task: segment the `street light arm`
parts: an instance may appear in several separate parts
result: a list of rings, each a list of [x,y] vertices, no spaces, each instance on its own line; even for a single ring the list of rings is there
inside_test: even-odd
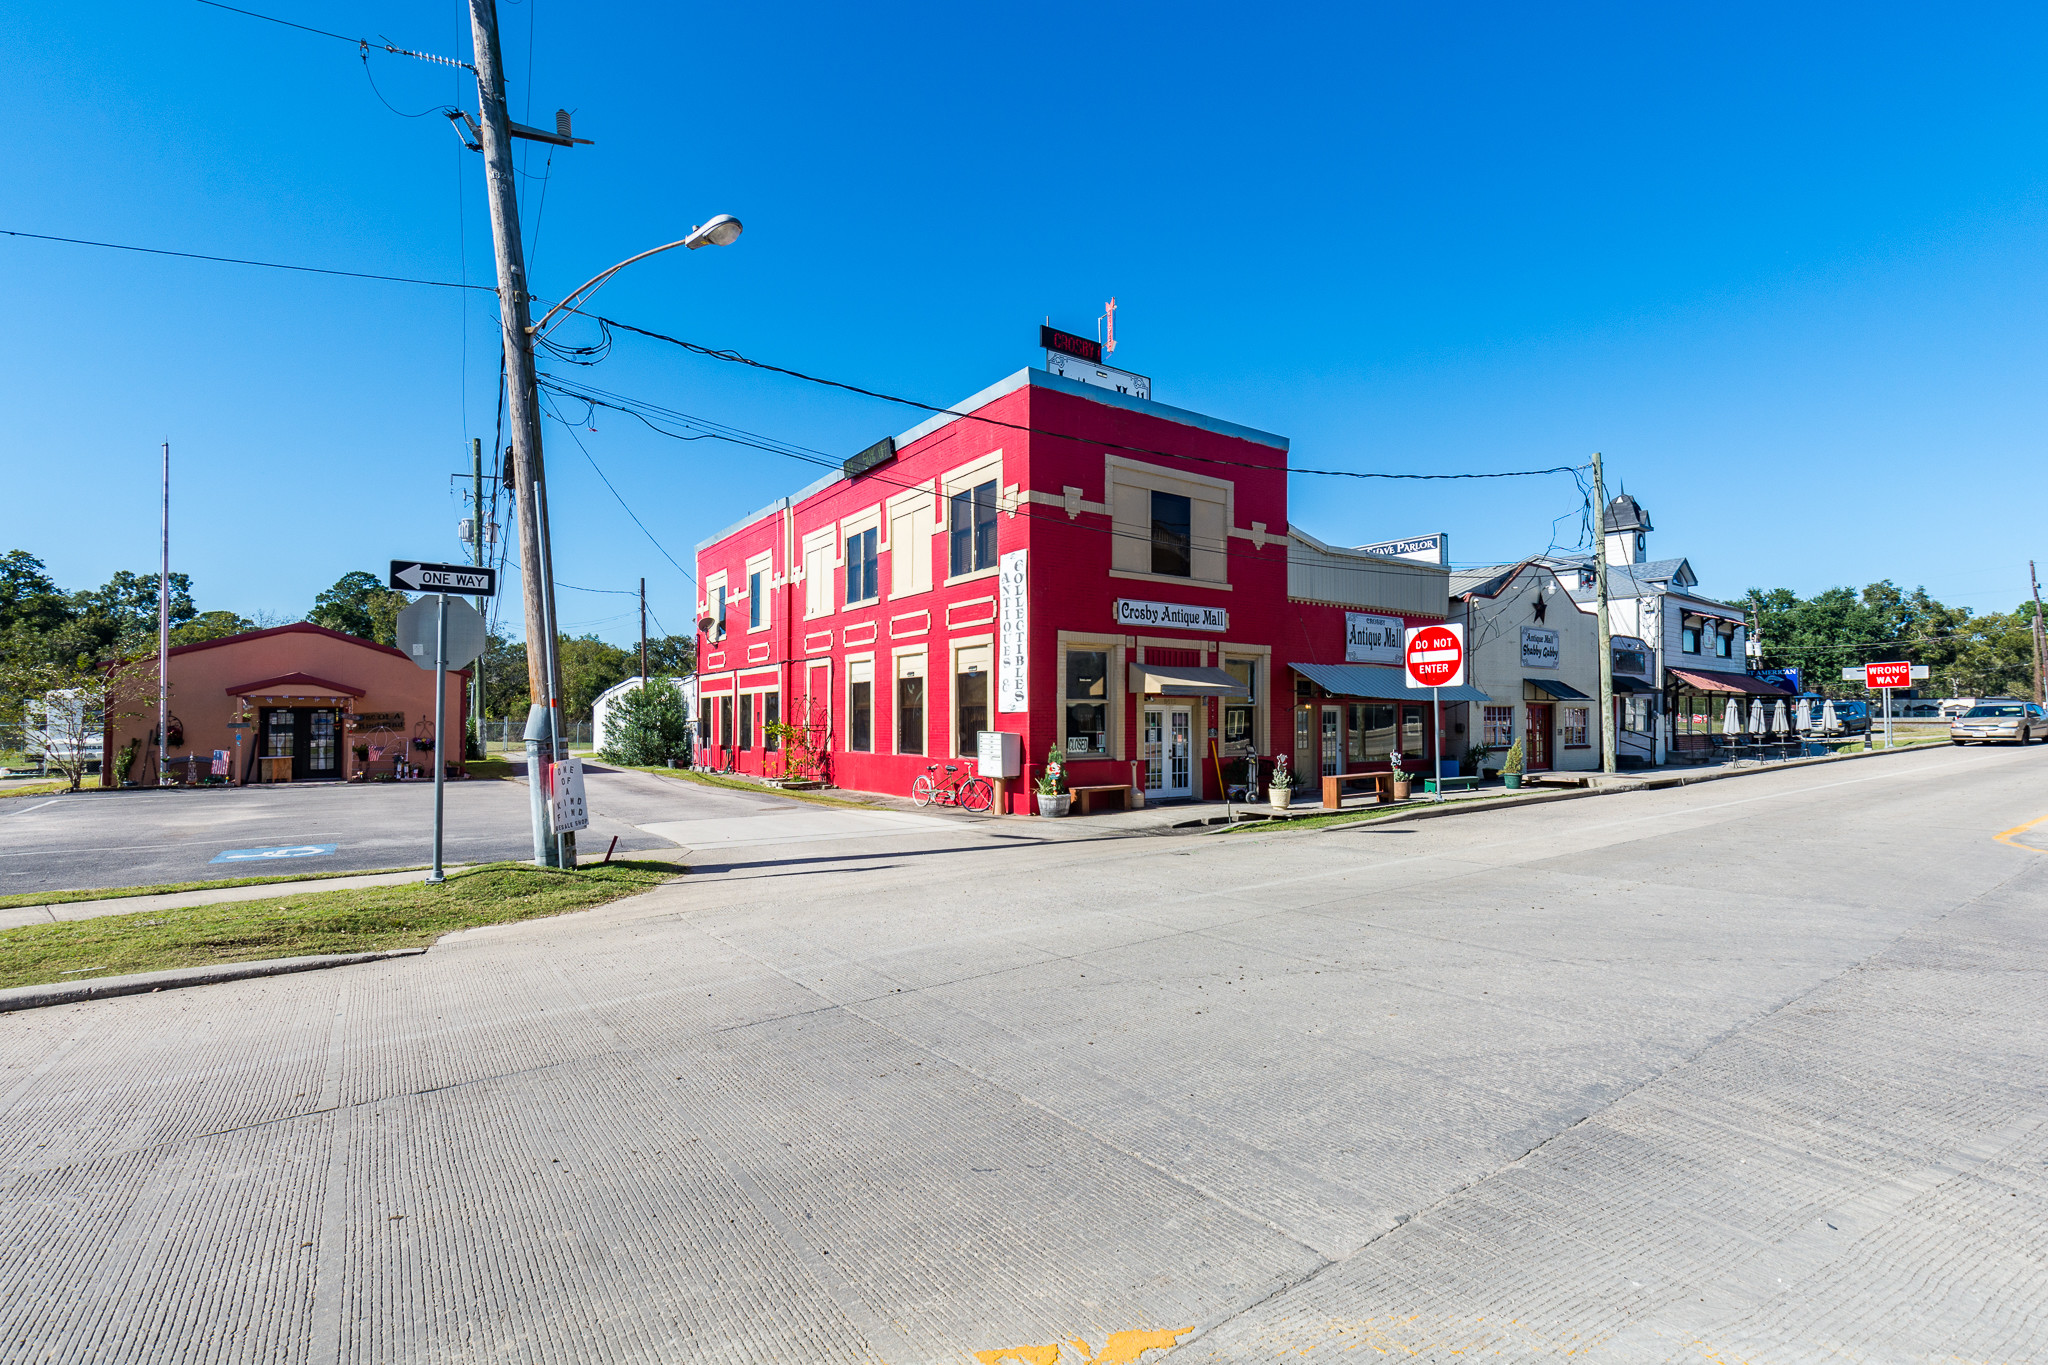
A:
[[[537,339],[545,335],[557,314],[578,311],[576,304],[586,300],[623,268],[648,257],[678,247],[687,245],[690,239],[684,238],[637,254],[606,269],[566,296],[527,330]]]
[[[598,274],[567,296],[527,330],[537,340],[544,337],[557,314],[578,311],[576,304],[585,301],[622,269],[642,259],[680,246],[694,250],[706,245],[728,245],[739,237],[744,228],[738,219],[721,213],[693,229],[686,237],[634,255]]]

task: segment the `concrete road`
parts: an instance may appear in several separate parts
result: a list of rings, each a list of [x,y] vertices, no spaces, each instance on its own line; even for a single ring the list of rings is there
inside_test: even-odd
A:
[[[89,792],[45,799],[17,798],[0,803],[0,895],[46,890],[132,886],[229,877],[424,865],[431,857],[433,788],[431,782]],[[585,782],[593,824],[579,839],[585,856],[601,856],[615,835],[620,853],[671,846],[670,840],[641,828],[642,823],[726,817],[770,810],[813,810],[771,795],[706,788],[652,775],[590,766]],[[451,863],[532,857],[528,788],[522,781],[474,780],[446,784],[444,852]],[[211,861],[229,850],[306,848],[334,844],[332,854],[229,863]]]
[[[1945,749],[1681,788],[1350,830],[1043,842],[869,822],[836,839],[775,822],[673,887],[583,915],[467,933],[407,961],[19,1014],[0,1021],[0,1359],[30,1361],[945,1361],[988,1365],[1171,1360],[2018,1361],[2048,1358],[2048,828],[2047,754]]]

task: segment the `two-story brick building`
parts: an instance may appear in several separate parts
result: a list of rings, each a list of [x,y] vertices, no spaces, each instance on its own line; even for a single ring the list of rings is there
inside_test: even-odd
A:
[[[698,545],[701,762],[779,776],[784,757],[766,728],[778,721],[802,724],[837,786],[903,794],[928,765],[974,756],[982,729],[1019,733],[1029,779],[1057,749],[1073,784],[1129,784],[1153,801],[1220,795],[1222,780],[1241,781],[1247,758],[1289,752],[1302,775],[1382,766],[1393,748],[1425,758],[1431,748],[1418,695],[1400,686],[1397,634],[1408,625],[1440,621],[1449,609],[1444,569],[1335,548],[1289,530],[1286,438],[1037,370],[1025,370],[846,462],[845,466]],[[1002,808],[1029,811],[1028,780],[1009,784]]]

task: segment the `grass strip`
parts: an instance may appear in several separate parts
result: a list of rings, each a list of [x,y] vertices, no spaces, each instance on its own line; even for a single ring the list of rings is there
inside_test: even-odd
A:
[[[68,780],[43,784],[37,784],[0,791],[0,799],[39,796],[63,793],[69,790]]]
[[[525,863],[492,863],[452,876],[439,887],[419,883],[296,894],[270,899],[100,917],[81,921],[0,930],[0,988],[273,958],[424,946],[450,931],[580,911],[659,886],[685,870],[674,864],[633,860],[570,870],[537,868]]]
[[[713,787],[781,797],[790,800],[825,806],[865,809],[875,809],[880,803],[813,792],[788,790],[766,786],[762,783],[687,769],[606,763],[599,760],[606,767],[645,772],[676,780]]]
[[[0,909],[200,891],[378,875],[426,870],[426,863],[407,867],[321,872],[185,882],[127,887],[31,892],[0,897]]]
[[[491,780],[510,780],[513,776],[512,765],[509,760],[501,758],[468,759],[465,764],[465,770],[472,779]]]

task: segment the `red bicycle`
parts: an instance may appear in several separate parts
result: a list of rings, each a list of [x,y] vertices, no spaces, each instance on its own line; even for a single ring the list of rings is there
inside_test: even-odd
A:
[[[958,778],[959,764],[944,764],[944,778],[936,777],[941,765],[929,764],[925,773],[914,779],[911,789],[912,801],[920,807],[936,804],[955,806],[976,813],[984,813],[991,809],[994,799],[994,788],[987,780],[979,777]]]

